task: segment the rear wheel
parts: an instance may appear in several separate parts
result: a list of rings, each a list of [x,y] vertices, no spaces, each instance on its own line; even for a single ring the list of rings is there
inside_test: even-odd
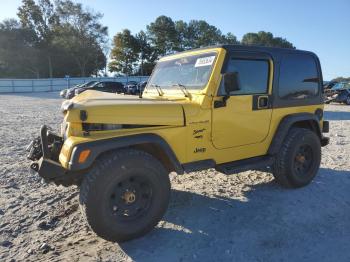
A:
[[[81,186],[80,197],[80,202],[83,213],[88,223],[94,232],[101,237],[107,240],[114,241],[126,241],[143,235],[152,229],[160,220],[164,214],[168,205],[170,194],[170,182],[168,173],[159,161],[152,156],[144,152],[130,149],[126,149],[104,155],[98,159],[94,167],[85,177]]]
[[[285,139],[276,159],[273,169],[273,174],[277,182],[284,187],[292,187],[296,188],[304,186],[310,183],[317,173],[320,165],[321,155],[321,147],[320,140],[317,134],[316,134],[310,130],[301,128],[292,128]]]

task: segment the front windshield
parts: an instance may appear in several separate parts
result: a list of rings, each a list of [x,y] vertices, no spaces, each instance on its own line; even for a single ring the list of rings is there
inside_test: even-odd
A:
[[[216,53],[212,52],[198,55],[188,56],[170,60],[158,62],[154,71],[148,83],[147,88],[160,87],[162,90],[167,89],[176,89],[175,85],[176,86],[182,85],[187,89],[195,89],[199,90],[204,88],[207,83],[211,73],[216,56]]]

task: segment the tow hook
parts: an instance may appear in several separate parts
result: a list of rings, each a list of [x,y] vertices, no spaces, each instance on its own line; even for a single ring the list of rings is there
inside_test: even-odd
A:
[[[40,171],[39,170],[39,164],[35,162],[36,163],[32,163],[30,166],[30,168],[36,172]]]

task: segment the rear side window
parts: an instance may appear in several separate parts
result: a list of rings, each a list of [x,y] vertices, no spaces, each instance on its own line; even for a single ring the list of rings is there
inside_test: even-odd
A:
[[[269,63],[267,60],[263,60],[243,59],[231,58],[227,65],[226,72],[237,72],[239,85],[241,90],[235,91],[230,93],[230,95],[243,95],[256,94],[267,93],[268,86],[269,68]],[[223,82],[222,84],[220,93],[224,93]]]
[[[318,95],[319,85],[319,78],[316,64],[315,60],[311,55],[303,54],[288,54],[283,57],[280,68],[279,87],[279,91],[278,91],[280,99],[305,99],[314,97]]]

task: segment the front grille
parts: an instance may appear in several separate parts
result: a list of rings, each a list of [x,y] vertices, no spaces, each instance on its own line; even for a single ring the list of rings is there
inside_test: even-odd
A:
[[[82,123],[82,127],[83,131],[87,132],[94,131],[105,131],[109,130],[128,129],[139,128],[154,127],[161,126],[159,125],[143,125],[125,124],[105,124],[87,123]]]

